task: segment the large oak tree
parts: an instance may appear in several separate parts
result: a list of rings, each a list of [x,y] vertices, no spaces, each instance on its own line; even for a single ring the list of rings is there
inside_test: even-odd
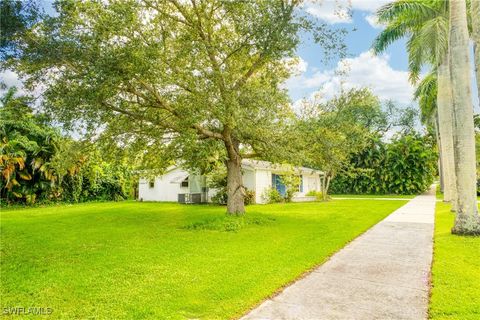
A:
[[[9,65],[28,77],[28,84],[33,87],[45,83],[44,106],[65,123],[83,124],[88,131],[100,128],[103,133],[117,138],[118,143],[136,145],[143,155],[149,150],[154,150],[159,164],[166,165],[172,160],[181,159],[185,165],[205,167],[205,161],[224,161],[228,172],[228,213],[239,214],[244,212],[244,191],[241,174],[241,159],[259,156],[274,160],[287,154],[288,139],[285,132],[291,113],[287,94],[281,85],[291,72],[290,66],[301,30],[315,28],[317,40],[324,44],[324,48],[335,50],[336,33],[332,33],[323,25],[314,25],[299,13],[300,0],[225,1],[221,0],[118,0],[113,1],[57,1],[55,6],[59,16],[51,17],[36,25],[22,37],[21,54],[9,60]]]

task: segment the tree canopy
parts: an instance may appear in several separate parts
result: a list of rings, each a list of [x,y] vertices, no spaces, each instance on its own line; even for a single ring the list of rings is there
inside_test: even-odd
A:
[[[181,159],[186,166],[208,168],[212,162],[226,162],[229,176],[229,212],[243,213],[243,188],[240,177],[240,163],[242,158],[262,156],[265,160],[288,156],[288,140],[283,132],[288,129],[291,113],[287,91],[280,86],[289,76],[301,30],[315,28],[317,40],[330,50],[337,49],[337,33],[329,31],[325,25],[314,25],[296,10],[301,1],[222,1],[218,0],[190,1],[123,0],[112,2],[83,2],[59,1],[55,3],[58,16],[48,18],[37,24],[22,37],[23,44],[21,53],[7,64],[28,77],[27,85],[32,87],[47,83],[44,94],[44,106],[61,121],[72,126],[82,126],[90,131],[101,128],[103,134],[115,138],[118,144],[137,145],[143,156],[165,167],[172,160]]]

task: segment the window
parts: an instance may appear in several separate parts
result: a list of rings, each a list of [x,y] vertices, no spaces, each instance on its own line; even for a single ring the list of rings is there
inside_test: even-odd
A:
[[[181,183],[181,187],[186,188],[190,187],[189,186],[189,184],[188,177],[184,179]]]
[[[300,175],[300,181],[299,188],[299,192],[303,192],[303,175]]]
[[[155,184],[155,183],[153,179],[149,181],[149,188],[154,188]]]

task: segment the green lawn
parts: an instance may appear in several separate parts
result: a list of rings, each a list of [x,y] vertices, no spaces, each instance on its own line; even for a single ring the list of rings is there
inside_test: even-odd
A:
[[[348,242],[406,202],[400,201],[341,200],[324,203],[305,203],[249,206],[246,218],[225,218],[225,208],[212,206],[188,206],[169,203],[138,203],[134,202],[96,203],[28,209],[1,210],[1,307],[51,307],[55,318],[128,318],[133,319],[230,318],[239,316],[281,287],[322,262]]]
[[[450,207],[448,204],[437,202],[435,234],[434,255],[434,261],[432,269],[432,282],[433,282],[429,313],[432,319],[480,319],[480,238],[455,236],[451,234],[450,230],[453,225],[454,215],[450,211]]]
[[[380,199],[385,198],[400,199],[404,199],[409,200],[407,199],[412,199],[417,195],[399,195],[395,194],[389,195],[369,195],[349,194],[341,194],[337,195],[331,195],[331,197],[335,199],[335,198],[339,199],[344,198],[357,198],[361,199],[366,198],[378,198]]]

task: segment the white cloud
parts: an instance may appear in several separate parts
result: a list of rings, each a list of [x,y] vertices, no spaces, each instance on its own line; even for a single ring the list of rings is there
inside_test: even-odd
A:
[[[25,94],[25,90],[24,90],[22,82],[19,77],[16,73],[10,70],[5,70],[1,72],[0,73],[0,82],[6,85],[6,90],[4,90],[0,89],[0,95],[3,95],[4,92],[10,88],[14,86],[18,89],[17,91],[17,95],[21,95]]]
[[[304,75],[295,77],[287,82],[287,87],[291,90],[297,88],[318,88],[318,90],[311,94],[310,98],[320,95],[324,100],[329,99],[338,94],[342,88],[346,89],[367,87],[371,89],[373,93],[383,100],[392,100],[405,105],[411,103],[413,95],[413,89],[408,80],[408,72],[393,69],[389,64],[389,55],[376,56],[368,50],[353,58],[347,58],[340,61],[334,69],[316,72],[312,76],[308,77]]]
[[[332,24],[339,23],[349,23],[353,22],[349,9],[350,7],[347,1],[335,1],[331,0],[321,1],[313,1],[311,0],[306,2],[305,7],[306,12],[324,21]]]
[[[352,23],[351,11],[353,10],[364,11],[370,14],[364,17],[373,27],[378,28],[378,24],[372,24],[374,16],[373,13],[382,6],[392,1],[393,0],[310,0],[305,3],[305,11],[322,20],[331,24],[342,23]]]
[[[10,70],[6,70],[0,73],[0,81],[4,83],[7,87],[11,87],[13,86],[20,87],[22,84],[17,74],[14,72]]]
[[[301,74],[306,72],[308,67],[308,62],[303,59],[304,58],[298,57],[297,68],[297,72]]]
[[[392,2],[392,0],[350,0],[351,2],[352,9],[363,11],[372,12],[374,12],[382,6],[388,3]]]
[[[365,20],[374,28],[381,29],[385,28],[383,27],[385,26],[379,23],[376,15],[375,14],[365,15]]]

